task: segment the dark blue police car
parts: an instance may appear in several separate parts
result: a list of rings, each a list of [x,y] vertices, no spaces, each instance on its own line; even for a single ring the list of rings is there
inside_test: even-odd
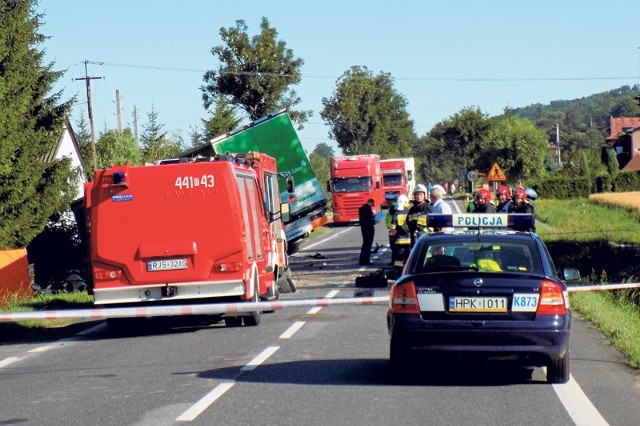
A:
[[[406,368],[406,362],[424,356],[442,354],[485,360],[511,360],[527,366],[546,366],[548,383],[561,383],[569,381],[569,344],[571,313],[568,307],[567,289],[563,281],[580,279],[577,269],[565,269],[558,274],[546,247],[537,234],[529,231],[533,226],[533,216],[525,214],[454,214],[428,216],[429,227],[442,230],[424,235],[416,243],[403,270],[403,274],[392,286],[387,320],[390,339],[390,360],[392,368]]]

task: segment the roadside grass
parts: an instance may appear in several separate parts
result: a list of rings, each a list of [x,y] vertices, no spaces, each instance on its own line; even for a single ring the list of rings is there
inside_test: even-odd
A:
[[[545,242],[549,242],[562,240],[587,241],[604,240],[622,244],[640,244],[640,210],[629,211],[629,208],[611,204],[593,204],[587,199],[556,200],[550,199],[537,200],[536,220],[543,223],[537,227],[537,232]]]
[[[92,297],[85,292],[61,292],[54,294],[37,294],[30,297],[11,297],[6,300],[4,305],[0,308],[0,312],[26,312],[47,310],[78,309],[89,308],[93,306]],[[0,323],[0,335],[4,335],[8,329],[13,330],[12,334],[22,330],[52,328],[63,327],[77,322],[77,320],[71,319],[62,319],[60,320],[27,320],[11,325],[4,323]]]
[[[576,292],[570,294],[570,304],[572,309],[578,312],[578,317],[591,322],[604,334],[612,346],[619,350],[627,359],[631,366],[635,368],[640,368],[640,313],[637,306],[628,301],[616,296],[615,292],[607,291],[598,291],[596,292]]]
[[[598,194],[587,199],[557,200],[548,200],[544,199],[536,201],[537,208],[536,215],[537,221],[542,223],[537,228],[537,232],[546,243],[567,240],[583,242],[594,241],[608,241],[615,244],[640,245],[640,193]],[[591,322],[599,329],[612,345],[626,357],[631,366],[640,368],[640,308],[629,295],[633,293],[637,294],[637,289],[632,290],[612,290],[570,293],[571,308],[578,313],[579,317]],[[605,277],[584,277],[584,281],[602,281],[604,285],[608,281]],[[632,282],[640,277],[627,277],[626,281]]]

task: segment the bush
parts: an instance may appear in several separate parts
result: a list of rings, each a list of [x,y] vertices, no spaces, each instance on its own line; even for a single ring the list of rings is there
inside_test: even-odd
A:
[[[37,285],[43,288],[50,286],[54,290],[59,290],[63,280],[69,275],[69,271],[75,270],[83,273],[87,271],[86,258],[86,249],[78,233],[76,222],[68,214],[61,217],[50,220],[45,230],[36,237],[27,248],[29,262],[35,264],[35,276],[34,280]]]
[[[640,171],[628,171],[624,172],[619,172],[616,176],[614,181],[616,190],[618,192],[640,191]]]
[[[582,177],[556,175],[539,181],[532,184],[533,189],[537,192],[539,197],[555,199],[584,198],[588,197],[591,192],[591,183],[589,179]]]
[[[612,187],[612,180],[611,175],[605,172],[602,172],[596,176],[595,181],[595,192],[599,193],[606,192],[610,192]]]

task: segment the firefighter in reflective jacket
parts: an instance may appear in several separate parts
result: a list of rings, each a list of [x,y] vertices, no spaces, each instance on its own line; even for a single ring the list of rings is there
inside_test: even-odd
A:
[[[432,207],[426,199],[427,190],[425,186],[421,184],[417,184],[414,190],[414,205],[409,210],[407,216],[407,222],[411,239],[411,243],[410,245],[412,248],[417,239],[423,232],[427,232],[427,214],[432,212]]]
[[[409,254],[411,239],[407,222],[407,217],[410,206],[408,197],[405,195],[400,195],[397,200],[397,205],[389,226],[389,237],[393,244],[390,244],[392,248],[392,262],[394,267],[401,269],[403,266]]]

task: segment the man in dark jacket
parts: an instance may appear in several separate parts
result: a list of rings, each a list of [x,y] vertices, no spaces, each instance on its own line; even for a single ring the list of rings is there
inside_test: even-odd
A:
[[[359,222],[363,240],[359,260],[359,265],[371,265],[370,257],[375,231],[375,217],[373,212],[374,200],[370,199],[359,208]]]

